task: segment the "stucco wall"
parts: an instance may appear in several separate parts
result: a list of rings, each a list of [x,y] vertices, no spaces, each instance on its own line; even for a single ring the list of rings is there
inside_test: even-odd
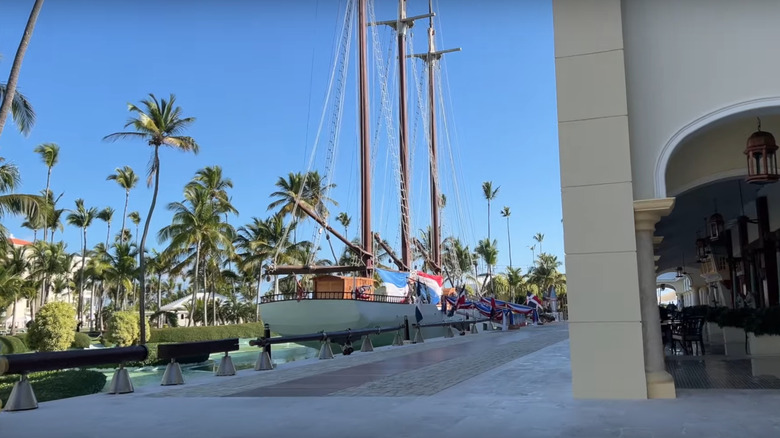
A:
[[[623,30],[634,198],[641,199],[666,196],[664,180],[659,185],[655,174],[665,175],[665,168],[656,169],[663,151],[677,133],[704,116],[744,102],[780,96],[780,45],[778,41],[778,18],[780,14],[780,2],[775,0],[651,0],[622,0]],[[745,146],[741,141],[736,147]]]

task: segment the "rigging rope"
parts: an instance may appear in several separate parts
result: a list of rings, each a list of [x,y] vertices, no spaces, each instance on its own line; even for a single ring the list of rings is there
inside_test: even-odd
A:
[[[354,0],[350,0],[350,4],[348,4],[345,22],[347,29],[342,33],[343,38],[340,45],[339,68],[333,105],[331,116],[330,137],[325,162],[325,190],[322,194],[323,200],[329,198],[335,167],[335,158],[338,147],[341,128],[341,123],[344,107],[344,86],[350,57],[348,55],[352,40],[351,35],[353,22],[352,15]],[[313,244],[309,249],[308,264],[312,264],[322,235],[323,227],[317,227],[312,238]],[[329,217],[328,210],[324,209],[322,219],[327,226]],[[315,213],[319,215],[321,213],[315,209]]]
[[[329,101],[338,64],[338,58],[341,51],[336,51],[336,57],[334,60],[325,100],[325,103],[312,150],[309,159],[305,176],[312,168],[318,145],[326,113],[326,108]],[[347,6],[345,11],[344,22],[342,28],[342,38],[339,39],[343,42],[343,37],[348,27],[352,27],[349,18],[354,5],[355,0],[347,0]],[[282,242],[286,241],[289,235],[289,232],[297,212],[298,204],[296,203],[291,214],[292,220],[286,224],[282,239]],[[273,259],[273,263],[276,264],[282,248],[280,244],[276,249]],[[301,199],[305,184],[302,184],[296,195],[296,199]]]

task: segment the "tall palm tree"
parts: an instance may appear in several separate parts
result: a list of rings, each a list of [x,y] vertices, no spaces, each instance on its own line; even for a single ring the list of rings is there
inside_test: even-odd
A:
[[[492,282],[493,273],[492,268],[496,265],[498,257],[497,243],[494,239],[491,243],[487,238],[479,241],[475,251],[484,261],[487,267],[487,275],[483,281],[482,289],[483,291],[489,280]]]
[[[135,234],[136,240],[135,244],[138,245],[138,231],[141,220],[140,214],[138,211],[134,211],[129,213],[127,217],[128,217],[135,226],[137,231],[133,234]],[[124,234],[123,237],[124,239]]]
[[[539,244],[540,254],[544,253],[543,252],[542,247],[542,243],[544,239],[544,234],[540,233],[536,233],[533,237],[534,240]]]
[[[501,211],[501,215],[507,219],[507,233],[508,237],[509,259],[509,267],[511,271],[512,265],[512,259],[511,240],[511,236],[509,223],[509,219],[511,215],[510,207],[504,206]]]
[[[49,197],[51,176],[53,167],[58,163],[60,147],[55,143],[45,143],[37,146],[34,150],[35,153],[39,154],[43,162],[47,168],[47,175],[44,196]],[[46,235],[47,229],[46,223],[44,223],[43,232],[44,236]]]
[[[177,270],[181,270],[185,266],[194,265],[194,290],[189,321],[193,322],[193,315],[197,308],[197,293],[202,283],[204,294],[206,290],[205,283],[206,278],[203,274],[203,283],[199,282],[201,274],[206,273],[202,266],[207,260],[207,256],[212,256],[217,252],[231,248],[235,232],[231,226],[221,220],[222,209],[215,209],[210,196],[210,192],[200,185],[189,185],[185,190],[185,201],[168,204],[167,208],[174,213],[171,225],[162,228],[158,233],[158,242],[171,241],[164,253],[171,257],[183,258]],[[208,300],[204,298],[204,307]],[[204,310],[204,317],[208,313]]]
[[[336,220],[344,227],[345,231],[345,237],[348,238],[348,228],[351,222],[351,219],[349,215],[345,212],[341,212],[337,215]]]
[[[111,222],[115,211],[111,206],[106,207],[97,214],[97,218],[107,223],[107,231],[105,247],[109,246],[110,233],[111,227]]]
[[[45,201],[42,197],[33,195],[12,193],[21,185],[21,177],[18,169],[13,163],[5,163],[5,159],[0,156],[0,220],[7,214],[12,214],[25,216],[30,220],[38,220],[40,212],[42,212]],[[0,221],[0,245],[6,245],[6,229]]]
[[[76,210],[67,215],[66,221],[71,225],[81,228],[82,232],[82,248],[80,278],[80,286],[78,308],[77,310],[79,321],[83,320],[84,288],[84,278],[86,258],[87,234],[87,229],[98,215],[98,211],[94,206],[87,209],[84,205],[84,200],[80,198],[75,201],[76,206]]]
[[[24,33],[17,49],[6,86],[2,101],[0,104],[0,135],[2,133],[8,114],[12,109],[14,100],[22,62],[31,38],[40,11],[44,0],[36,0],[34,4],[26,25]]]
[[[139,256],[140,282],[140,336],[141,344],[145,344],[146,340],[145,325],[145,279],[146,275],[145,256],[145,245],[153,212],[156,204],[159,187],[160,166],[159,151],[161,147],[167,147],[181,151],[197,153],[199,149],[197,142],[191,137],[182,135],[186,129],[196,120],[192,117],[183,117],[181,107],[175,106],[175,96],[171,94],[168,101],[164,99],[159,100],[150,92],[149,98],[141,101],[143,109],[133,104],[128,104],[128,110],[136,115],[128,120],[124,128],[133,126],[134,132],[119,132],[108,135],[103,139],[112,141],[123,138],[134,138],[143,140],[153,148],[151,164],[147,180],[147,186],[154,182],[153,194],[138,252]]]
[[[495,199],[499,191],[500,185],[494,189],[491,181],[487,181],[482,183],[483,194],[487,202],[487,208],[488,214],[487,218],[488,236],[487,238],[489,242],[491,240],[490,225],[490,211],[491,201]]]
[[[122,218],[122,227],[120,233],[120,239],[124,239],[125,235],[127,212],[130,192],[136,185],[138,181],[138,177],[130,166],[123,166],[125,167],[115,169],[115,173],[108,176],[106,180],[111,180],[116,181],[119,186],[125,190],[125,197],[124,208]]]

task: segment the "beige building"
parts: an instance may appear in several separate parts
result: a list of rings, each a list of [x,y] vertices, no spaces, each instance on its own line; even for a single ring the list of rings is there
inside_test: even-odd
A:
[[[573,391],[576,398],[615,398],[634,399],[675,397],[675,385],[665,366],[657,304],[658,276],[677,272],[691,281],[674,289],[684,305],[708,304],[769,306],[778,304],[778,261],[776,240],[780,219],[780,190],[772,142],[767,132],[780,133],[780,48],[777,27],[780,17],[780,2],[773,0],[553,0],[561,178],[569,307]],[[747,139],[758,130],[753,142],[757,149],[746,158]]]

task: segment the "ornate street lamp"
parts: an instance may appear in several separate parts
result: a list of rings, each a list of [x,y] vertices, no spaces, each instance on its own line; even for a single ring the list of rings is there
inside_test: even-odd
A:
[[[680,265],[676,270],[676,278],[678,279],[683,278],[683,272],[684,272],[682,267]]]
[[[758,119],[758,130],[749,137],[744,152],[747,158],[747,164],[748,174],[745,179],[748,183],[759,184],[765,184],[777,182],[780,178],[780,173],[778,173],[776,154],[778,147],[774,136],[770,132],[761,131],[760,119]]]

